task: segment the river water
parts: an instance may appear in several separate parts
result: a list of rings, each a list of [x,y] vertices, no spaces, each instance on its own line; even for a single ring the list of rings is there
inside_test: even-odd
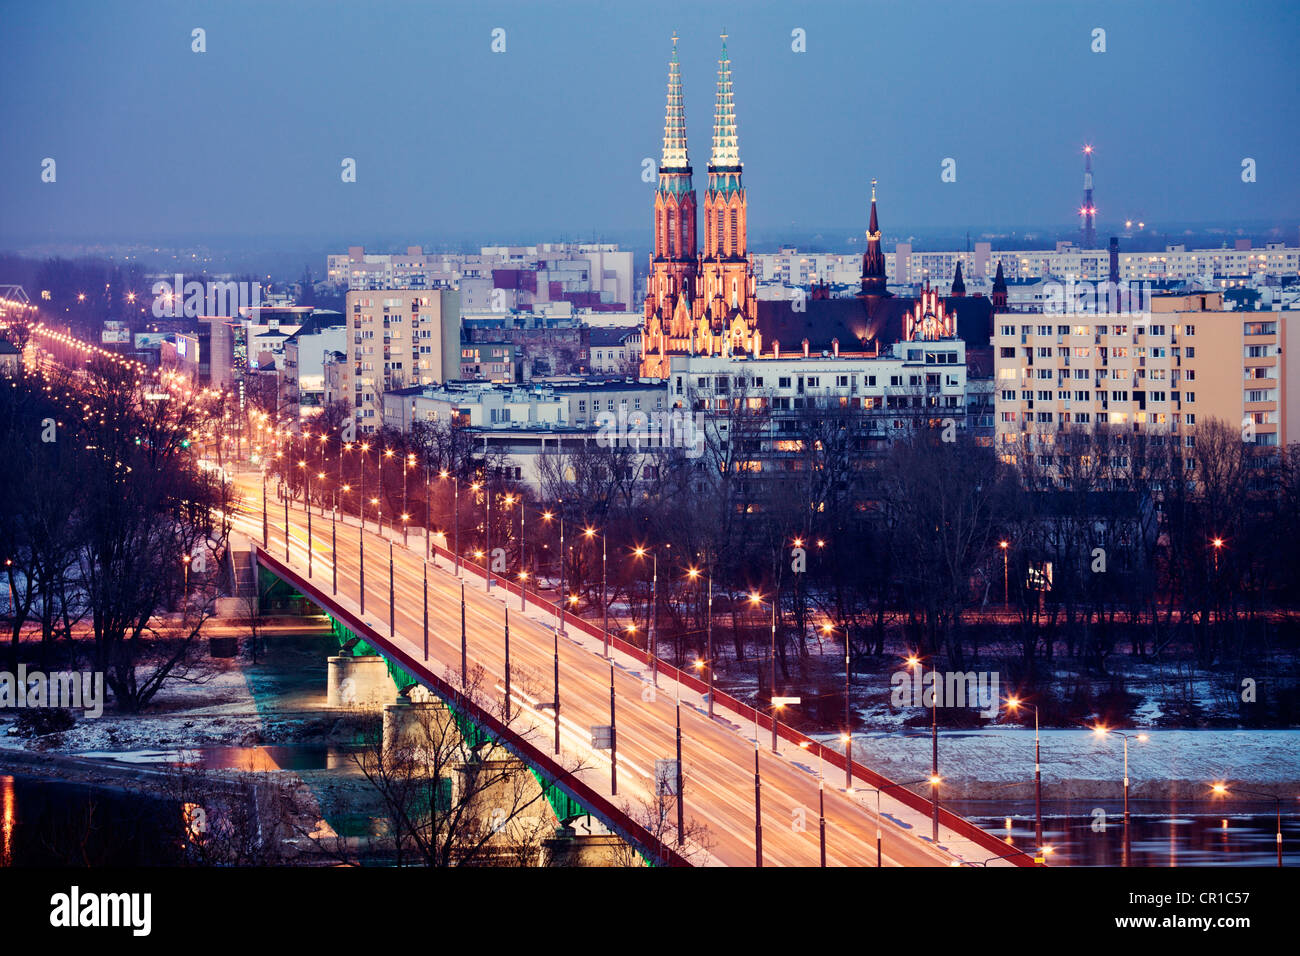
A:
[[[1209,804],[1154,804],[1148,801],[1130,801],[1130,866],[1155,867],[1198,866],[1272,866],[1276,864],[1276,816],[1261,806],[1252,811],[1229,814]],[[1092,801],[1079,802],[1045,801],[1043,807],[1044,844],[1053,848],[1048,860],[1052,866],[1123,866],[1124,821],[1122,801]],[[1017,847],[1028,848],[1034,846],[1035,819],[1033,802],[953,801],[946,806],[1000,837],[1010,836]],[[1282,814],[1283,858],[1285,866],[1300,866],[1300,820]]]

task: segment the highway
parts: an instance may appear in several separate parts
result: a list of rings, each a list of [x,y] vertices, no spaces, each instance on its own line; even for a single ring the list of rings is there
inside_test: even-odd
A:
[[[661,673],[654,689],[645,659],[612,650],[616,704],[618,793],[611,795],[609,751],[592,749],[591,726],[610,724],[610,662],[602,656],[600,641],[571,628],[559,640],[560,762],[591,787],[647,826],[653,801],[655,761],[676,756],[675,709],[680,692],[687,847],[683,854],[696,865],[755,866],[755,726],[718,707],[710,720],[702,695]],[[543,609],[520,610],[518,597],[495,585],[488,595],[479,576],[466,572],[458,580],[445,557],[428,563],[429,638],[428,667],[459,687],[461,664],[461,589],[463,580],[469,674],[483,668],[476,692],[499,710],[504,699],[504,621],[509,603],[512,728],[546,753],[553,752],[554,714],[538,706],[554,699],[555,622]],[[424,658],[423,535],[412,531],[409,549],[402,547],[400,530],[381,537],[370,520],[363,535],[354,517],[337,524],[338,604],[359,610],[361,540],[365,550],[365,621],[386,637],[389,627],[389,549],[393,542],[396,626],[392,641],[420,661]],[[784,739],[774,755],[770,730],[763,728],[757,749],[761,783],[762,856],[764,866],[819,866],[819,757]],[[880,795],[883,865],[946,866],[990,860],[990,849],[942,827],[939,848],[930,843],[930,817],[886,795]],[[827,765],[824,791],[828,866],[875,866],[877,858],[876,792],[865,782],[846,795],[843,770]],[[312,582],[328,594],[332,590],[329,516],[313,509]],[[235,479],[246,506],[233,519],[234,530],[262,543],[261,486],[256,475]],[[302,506],[290,503],[290,567],[307,574],[307,521]],[[279,560],[285,556],[284,505],[271,497],[268,552]],[[668,800],[667,839],[676,842],[675,809]],[[1009,865],[1007,860],[991,860],[988,865]]]

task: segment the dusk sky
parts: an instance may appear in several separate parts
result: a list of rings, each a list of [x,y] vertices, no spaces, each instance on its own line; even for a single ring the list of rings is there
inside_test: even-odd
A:
[[[871,178],[878,178],[886,231],[947,226],[977,229],[1070,221],[1082,195],[1082,143],[1093,142],[1099,227],[1127,216],[1153,221],[1293,221],[1300,213],[1300,69],[1295,55],[1300,9],[1295,3],[1058,3],[612,3],[258,2],[5,2],[0,18],[7,53],[0,61],[0,122],[7,134],[0,156],[0,248],[94,237],[118,242],[246,236],[300,236],[337,245],[383,237],[405,243],[469,234],[504,242],[650,231],[652,186],[641,179],[642,158],[659,156],[671,32],[678,31],[695,187],[704,192],[720,31],[728,30],[752,234],[761,237],[828,227],[861,231]],[[206,29],[207,53],[190,51],[194,27]],[[357,160],[357,182],[340,181],[343,158]],[[57,161],[57,183],[40,181],[45,156]],[[941,182],[941,162],[956,159],[957,182]],[[1241,162],[1256,160],[1257,182],[1242,183]],[[1106,30],[1106,52],[1091,52],[1092,30]],[[795,28],[806,30],[806,53],[791,52]],[[497,26],[506,30],[506,52],[489,49]]]

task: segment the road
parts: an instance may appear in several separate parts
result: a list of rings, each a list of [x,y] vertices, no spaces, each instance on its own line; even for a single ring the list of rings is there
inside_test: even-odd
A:
[[[609,724],[610,662],[601,656],[600,642],[572,630],[559,640],[560,760],[589,785],[644,823],[651,813],[655,760],[675,757],[675,710],[680,692],[688,855],[695,864],[755,866],[755,727],[738,725],[736,715],[716,709],[710,720],[702,696],[661,674],[654,689],[644,660],[612,651],[617,708],[618,794],[611,797],[609,754],[591,749],[591,726]],[[468,666],[484,668],[479,692],[504,700],[504,620],[509,596],[512,707],[513,727],[549,753],[553,749],[554,715],[537,706],[554,698],[553,675],[556,642],[552,618],[537,608],[521,613],[518,599],[495,587],[489,596],[476,576],[455,577],[446,558],[429,563],[429,665],[435,673],[459,683],[461,660],[461,586],[464,582]],[[758,735],[764,866],[818,866],[820,857],[818,757],[782,739],[779,754],[772,752],[770,730]],[[372,520],[363,535],[354,518],[337,526],[338,601],[355,609],[360,602],[361,540],[365,540],[365,620],[386,636],[389,623],[389,537],[380,537]],[[841,771],[829,767],[825,789],[827,866],[874,866],[876,862],[876,792],[860,789],[846,795]],[[970,862],[989,859],[989,851],[942,827],[939,848],[929,842],[929,818],[886,795],[881,798],[884,865],[955,865],[957,854]],[[417,659],[423,658],[423,539],[413,532],[408,550],[394,532],[395,640]],[[235,530],[262,542],[261,482],[246,476],[236,479],[247,509],[234,518]],[[313,583],[331,590],[330,519],[313,510]],[[307,569],[306,512],[290,504],[290,564],[303,575]],[[278,559],[285,555],[283,503],[271,502],[269,550]],[[675,841],[675,809],[669,809],[668,826]]]

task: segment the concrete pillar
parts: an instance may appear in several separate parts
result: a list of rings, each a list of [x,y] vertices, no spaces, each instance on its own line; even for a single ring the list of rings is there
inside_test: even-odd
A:
[[[328,658],[327,695],[327,705],[331,707],[356,707],[373,710],[379,709],[396,694],[396,688],[389,674],[385,659],[380,656],[337,656]]]
[[[445,710],[445,704],[436,699],[414,700],[404,696],[398,696],[395,701],[384,706],[382,738],[384,754],[390,753],[394,747],[410,747],[419,750],[433,746],[439,746],[445,751],[445,746],[438,739],[442,734],[456,731],[450,715],[442,715],[437,712]],[[432,760],[436,755],[429,754],[426,759]]]
[[[609,833],[580,834],[569,826],[556,829],[555,836],[544,841],[544,865],[556,867],[618,867],[627,866],[631,860],[637,859],[635,853],[616,835]]]

